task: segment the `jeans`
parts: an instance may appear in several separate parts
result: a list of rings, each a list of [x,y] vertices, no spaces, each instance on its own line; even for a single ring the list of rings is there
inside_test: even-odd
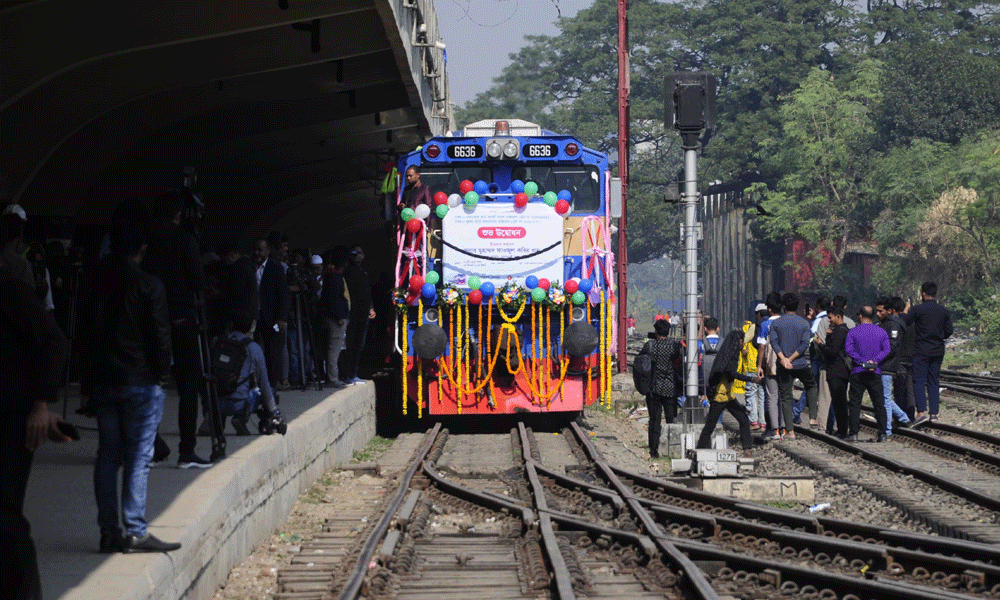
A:
[[[245,398],[236,398],[230,397],[219,400],[220,415],[224,418],[228,416],[249,414],[253,414],[257,409],[260,402],[261,393],[258,388],[252,388],[248,390],[248,396]]]
[[[746,382],[745,386],[746,390],[746,399],[745,401],[751,423],[758,423],[760,424],[765,422],[765,390],[763,381],[759,384],[751,382]],[[755,372],[746,374],[755,376]]]
[[[793,418],[795,423],[798,424],[800,420],[801,413],[805,410],[808,405],[808,390],[804,390],[800,397],[793,405]],[[820,380],[821,361],[811,361],[810,367],[812,371],[814,381],[819,382]],[[817,397],[818,399],[819,389],[817,386]],[[811,417],[812,420],[816,420],[816,417]]]
[[[784,419],[784,427],[793,430],[793,379],[798,378],[804,386],[807,397],[809,416],[810,420],[815,420],[817,416],[817,397],[818,391],[815,379],[813,377],[811,365],[793,369],[786,369],[778,364],[777,371],[777,376],[781,408]]]
[[[697,443],[697,448],[702,449],[711,448],[711,438],[717,424],[721,417],[724,410],[728,411],[739,422],[741,445],[744,450],[752,450],[752,437],[750,431],[750,422],[744,405],[735,399],[724,402],[711,401],[704,425]]]
[[[892,434],[892,428],[893,418],[897,419],[900,423],[908,423],[909,419],[907,415],[893,400],[893,374],[882,373],[882,380],[883,392],[886,415],[886,424],[885,432],[887,436]]]
[[[94,482],[98,511],[98,521],[102,534],[117,535],[121,531],[119,524],[118,471],[123,468],[121,491],[121,520],[126,534],[144,538],[147,532],[147,522],[145,517],[149,466],[153,456],[155,435],[163,414],[165,394],[159,385],[119,386],[103,387],[98,390],[97,403],[99,443],[94,471]]]
[[[937,415],[939,408],[939,399],[940,393],[939,384],[940,370],[943,356],[925,356],[918,354],[913,355],[913,370],[914,398],[917,412],[923,413],[928,410],[931,415]]]

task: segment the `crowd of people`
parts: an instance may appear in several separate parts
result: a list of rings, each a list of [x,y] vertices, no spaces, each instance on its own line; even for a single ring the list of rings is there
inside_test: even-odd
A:
[[[166,459],[172,450],[157,433],[164,415],[165,388],[173,381],[178,397],[178,468],[208,468],[213,462],[197,454],[199,407],[207,420],[205,399],[216,394],[222,418],[231,417],[236,433],[246,435],[250,414],[261,417],[261,433],[284,432],[278,392],[309,385],[339,389],[364,382],[359,376],[369,323],[376,315],[363,247],[338,245],[324,252],[302,249],[289,251],[288,238],[276,232],[256,241],[249,257],[228,244],[207,252],[181,220],[187,202],[182,190],[169,190],[148,206],[134,200],[122,203],[112,217],[108,233],[91,258],[69,263],[65,246],[56,240],[50,247],[25,243],[26,212],[15,204],[0,210],[0,327],[4,357],[0,374],[0,412],[10,436],[3,436],[3,456],[13,475],[0,500],[3,533],[21,550],[4,558],[4,572],[21,574],[3,582],[4,597],[35,598],[40,594],[37,564],[23,505],[34,452],[44,441],[67,442],[77,433],[47,408],[68,379],[70,354],[77,358],[82,405],[78,412],[96,419],[99,438],[93,479],[101,553],[175,551],[181,544],[161,541],[147,531],[145,515],[149,467]],[[222,347],[243,349],[227,387],[218,373],[205,374],[204,349],[213,355]]]
[[[947,338],[954,333],[949,311],[937,301],[938,285],[929,280],[922,285],[919,305],[898,297],[882,297],[872,304],[850,309],[844,296],[818,296],[814,307],[802,307],[798,294],[774,292],[754,308],[754,318],[733,329],[720,340],[718,319],[700,315],[698,347],[701,403],[708,409],[698,448],[710,447],[712,433],[723,410],[729,411],[739,423],[743,450],[750,455],[754,430],[771,440],[795,440],[795,426],[811,427],[850,442],[859,442],[861,405],[866,391],[874,411],[877,432],[872,441],[879,443],[890,440],[896,427],[907,427],[939,419],[939,375]],[[652,355],[655,373],[651,390],[646,399],[649,415],[649,446],[652,457],[658,456],[662,414],[668,424],[675,420],[679,406],[684,406],[682,371],[685,341],[671,338],[672,324],[665,315],[657,315],[654,338],[647,342],[640,353]],[[795,392],[796,381],[804,389],[798,396]]]

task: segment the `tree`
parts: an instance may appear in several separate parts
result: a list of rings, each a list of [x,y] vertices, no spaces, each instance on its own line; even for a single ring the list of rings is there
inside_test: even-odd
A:
[[[751,193],[763,194],[763,207],[771,214],[763,219],[765,229],[772,239],[800,235],[816,248],[828,253],[835,265],[841,263],[850,243],[864,238],[868,232],[864,226],[865,200],[861,181],[868,159],[865,149],[872,134],[870,109],[878,100],[878,79],[882,66],[876,61],[868,60],[863,62],[850,79],[844,78],[839,88],[833,75],[821,69],[813,69],[797,91],[790,96],[780,109],[784,137],[766,142],[773,150],[774,169],[785,173],[773,188],[764,183],[751,185]]]

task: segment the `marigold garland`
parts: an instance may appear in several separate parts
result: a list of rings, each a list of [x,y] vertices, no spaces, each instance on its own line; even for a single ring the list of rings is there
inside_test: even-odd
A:
[[[402,389],[402,412],[404,416],[407,415],[408,393],[407,386],[408,388],[408,347],[407,343],[408,339],[408,310],[402,313],[402,356],[403,366]]]

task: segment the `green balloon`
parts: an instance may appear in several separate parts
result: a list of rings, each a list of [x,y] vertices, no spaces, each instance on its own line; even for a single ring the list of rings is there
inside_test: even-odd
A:
[[[464,198],[464,202],[466,206],[472,207],[476,206],[479,200],[479,195],[474,191],[470,191],[465,194]]]
[[[403,221],[406,222],[414,218],[415,214],[413,209],[407,207],[407,208],[402,209],[400,215]]]
[[[537,303],[543,302],[547,296],[547,291],[540,287],[537,287],[532,290],[531,295],[532,300]]]
[[[449,212],[449,207],[445,204],[436,206],[435,212],[438,217],[443,219]]]
[[[530,181],[525,184],[524,191],[529,197],[538,194],[538,185],[534,182]]]
[[[435,285],[439,282],[440,278],[439,273],[435,271],[431,271],[426,274],[425,279],[425,283],[433,284]]]
[[[578,305],[582,305],[586,300],[586,294],[580,291],[575,291],[572,296],[572,300],[573,304]]]
[[[549,191],[544,194],[543,198],[545,203],[549,206],[555,206],[556,202],[558,201],[558,197],[556,193],[551,191]]]
[[[481,279],[477,276],[473,276],[469,278],[468,283],[470,290],[478,290],[481,285]]]

